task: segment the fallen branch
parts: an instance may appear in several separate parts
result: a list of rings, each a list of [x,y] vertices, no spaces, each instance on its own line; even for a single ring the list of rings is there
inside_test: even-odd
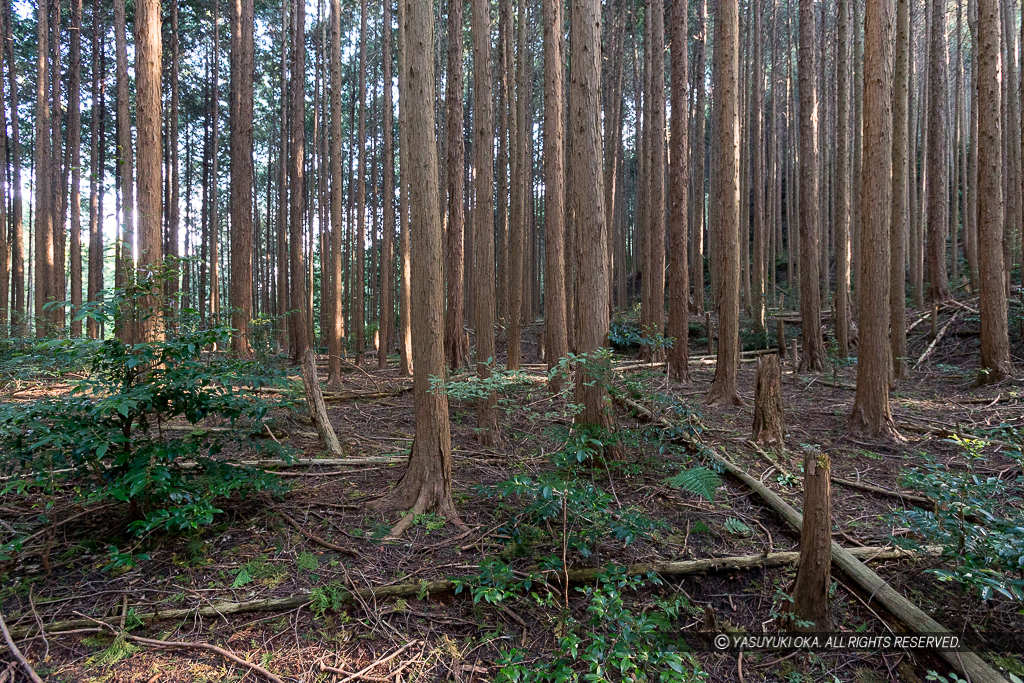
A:
[[[926,497],[922,496],[895,491],[870,484],[855,481],[833,476],[830,481],[841,485],[862,490],[912,503],[917,506],[934,511],[936,505],[935,501]]]
[[[360,554],[352,549],[337,545],[303,529],[297,521],[285,512],[279,508],[274,508],[274,511],[282,517],[302,535],[309,540],[323,547],[340,552],[355,556]]]
[[[796,564],[800,552],[788,551],[752,555],[680,561],[672,561],[638,564],[625,567],[626,574],[638,575],[654,572],[668,576],[698,574],[717,571],[774,567]],[[222,602],[196,608],[183,608],[157,612],[141,613],[137,616],[142,623],[200,617],[220,617],[232,614],[259,612],[285,611],[308,605],[311,594],[304,592],[285,597],[262,599],[244,602]],[[424,597],[429,595],[454,591],[456,584],[448,580],[424,580],[341,593],[338,601],[342,604],[373,600],[378,601],[395,598]],[[849,550],[851,554],[866,561],[877,560],[909,559],[923,555],[937,555],[941,550],[928,546],[923,554],[889,546],[883,547],[858,547]],[[99,623],[112,623],[120,618],[115,616],[96,619],[76,619],[53,622],[46,626],[45,633],[50,634],[86,627]],[[605,571],[605,567],[569,569],[568,575],[569,583],[589,583]],[[20,639],[39,633],[36,625],[14,628],[11,632]],[[551,576],[552,580],[561,583],[565,576],[562,570],[539,572],[542,581]]]
[[[234,663],[249,669],[275,683],[285,683],[282,679],[261,666],[247,661],[229,651],[207,643],[164,641],[145,638],[128,634],[124,634],[125,639],[134,642],[155,647],[174,649],[192,649],[212,652]]]
[[[307,349],[303,355],[301,368],[304,384],[308,412],[316,430],[322,442],[329,452],[341,456],[343,452],[339,440],[330,422],[318,380],[315,356],[312,349]]]
[[[935,338],[914,364],[914,369],[920,366],[925,359],[933,352],[937,344],[943,337],[949,328],[959,315],[959,311],[953,314],[953,315],[941,329],[935,337]]]
[[[31,680],[35,683],[42,683],[42,680],[32,667],[16,645],[6,624],[0,612],[0,625],[6,644],[10,651],[23,667]]]

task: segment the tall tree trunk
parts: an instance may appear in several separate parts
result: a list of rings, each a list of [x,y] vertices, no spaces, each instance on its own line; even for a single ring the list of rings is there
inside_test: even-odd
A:
[[[509,252],[508,263],[508,284],[509,290],[507,368],[518,371],[521,360],[521,334],[524,297],[523,276],[527,227],[526,222],[526,203],[527,185],[524,152],[526,145],[525,117],[527,58],[525,47],[525,30],[528,19],[526,4],[520,6],[515,31],[517,48],[513,73],[516,77],[514,93],[510,88],[509,111],[509,147],[511,163]]]
[[[931,48],[929,67],[929,124],[927,128],[928,139],[927,222],[927,274],[929,285],[929,300],[933,302],[943,302],[951,298],[946,268],[945,248],[949,206],[948,121],[946,22],[946,4],[944,0],[933,0],[930,33]]]
[[[403,116],[409,116],[410,213],[415,222],[411,230],[415,287],[412,308],[416,328],[422,330],[436,329],[443,314],[444,303],[442,229],[439,213],[438,160],[436,155],[434,101],[434,73],[432,53],[433,5],[416,0],[399,0],[405,4],[406,35],[403,50],[408,50],[400,80]],[[383,507],[411,510],[393,532],[407,528],[417,515],[434,510],[454,521],[458,522],[452,498],[452,458],[447,396],[442,392],[431,391],[431,378],[445,375],[443,338],[440,334],[420,333],[414,340],[414,392],[416,431],[407,470],[399,484],[382,502]]]
[[[865,19],[865,90],[861,190],[862,210],[860,276],[857,282],[860,333],[858,342],[857,387],[850,428],[874,436],[892,432],[893,426],[889,402],[889,345],[886,337],[890,326],[889,291],[891,198],[892,194],[892,138],[893,116],[892,84],[895,16],[892,0],[873,0],[867,3]]]
[[[590,366],[578,368],[576,374],[575,399],[584,408],[577,418],[580,423],[608,429],[614,422],[609,409],[605,381],[593,364],[597,362],[597,351],[606,344],[609,323],[608,306],[608,280],[606,272],[606,230],[603,195],[602,146],[600,132],[600,91],[601,25],[600,0],[579,0],[570,4],[570,104],[569,127],[572,173],[575,178],[573,203],[576,209],[577,319],[576,345],[578,354],[588,357]]]
[[[175,299],[179,290],[182,264],[176,261],[180,255],[179,250],[180,187],[179,176],[179,113],[180,109],[179,74],[180,44],[178,22],[178,0],[170,0],[171,40],[170,91],[170,111],[168,115],[168,129],[169,183],[168,204],[165,208],[167,216],[165,247],[165,256],[170,257],[172,272],[168,274],[165,290],[171,306],[177,306]]]
[[[715,255],[721,275],[721,288],[715,299],[719,315],[719,339],[715,376],[706,399],[711,405],[727,404],[738,405],[742,403],[737,391],[736,380],[739,363],[739,313],[740,299],[739,244],[739,146],[738,88],[739,26],[737,0],[719,0],[715,25],[716,34],[714,56],[718,76],[713,111],[714,144],[713,175],[718,179],[716,191],[712,193],[719,234]],[[816,277],[813,282],[816,291]]]
[[[566,309],[564,224],[565,204],[563,127],[564,105],[562,31],[562,4],[560,0],[543,0],[544,62],[544,200],[545,246],[544,306],[545,318],[545,357],[550,371],[568,352]]]
[[[292,341],[292,356],[296,361],[302,357],[309,344],[306,309],[306,290],[303,245],[303,218],[305,210],[304,180],[305,152],[305,3],[299,0],[292,0],[291,72],[289,113],[290,117],[289,173],[290,179],[289,231],[290,271],[290,319],[289,330]]]
[[[850,343],[850,214],[850,190],[851,184],[849,164],[850,100],[850,40],[852,32],[851,0],[839,0],[837,71],[837,115],[836,126],[837,142],[836,149],[835,262],[836,274],[834,315],[838,358],[843,359],[848,358]]]
[[[981,326],[981,372],[978,379],[983,383],[1000,381],[1012,373],[1008,336],[1007,303],[1003,264],[1003,218],[1002,175],[1003,171],[1001,117],[1001,62],[999,0],[977,0],[978,79],[977,84],[978,106],[978,217],[978,256],[980,280],[979,299]]]
[[[687,3],[682,0],[673,0],[669,17],[671,56],[671,97],[670,166],[668,194],[669,213],[668,218],[669,256],[668,287],[668,323],[667,336],[674,340],[667,352],[668,376],[678,381],[688,381],[689,282],[687,232],[689,173],[688,125],[687,108],[688,58],[688,20]]]
[[[905,239],[909,226],[908,196],[909,178],[908,136],[909,118],[909,66],[911,37],[910,32],[909,9],[910,0],[897,0],[896,21],[897,26],[893,112],[892,183],[892,203],[890,233],[890,348],[894,379],[905,379],[909,376],[906,331],[906,254]]]
[[[756,331],[765,331],[765,312],[766,304],[765,273],[767,245],[766,222],[765,165],[763,130],[764,88],[765,71],[764,66],[764,49],[763,16],[765,12],[764,2],[758,2],[753,10],[754,29],[753,36],[753,54],[751,122],[752,172],[753,196],[753,235],[752,290],[754,322]]]
[[[25,271],[25,238],[23,220],[23,208],[21,174],[21,160],[18,105],[17,63],[14,53],[13,26],[11,7],[11,0],[6,0],[3,10],[5,14],[5,56],[7,61],[11,109],[11,144],[10,149],[12,190],[11,195],[11,255],[12,284],[11,288],[12,326],[17,336],[28,336],[30,320],[26,310]]]
[[[231,265],[230,300],[232,312],[232,351],[242,358],[249,358],[252,353],[248,338],[248,324],[253,315],[252,284],[253,232],[253,169],[254,7],[253,0],[231,0],[231,126],[230,130],[231,180]]]
[[[213,47],[211,88],[212,88],[210,107],[211,129],[209,204],[208,220],[209,224],[208,236],[209,242],[209,313],[216,320],[220,312],[220,266],[219,259],[220,253],[219,208],[219,135],[220,129],[219,106],[220,101],[219,86],[220,45],[219,36],[219,0],[213,0]],[[300,354],[296,359],[302,358]]]
[[[800,305],[803,351],[799,363],[803,370],[821,370],[825,368],[826,360],[820,320],[821,310],[819,276],[819,210],[818,195],[819,189],[818,166],[819,142],[816,122],[819,114],[819,99],[815,85],[817,56],[816,51],[814,5],[813,0],[800,0],[799,42],[800,150],[800,207],[799,212],[800,234]]]
[[[76,317],[82,305],[82,256],[81,233],[81,172],[80,168],[81,144],[81,110],[80,99],[81,77],[81,48],[82,0],[71,0],[71,25],[69,33],[70,68],[68,92],[68,115],[67,132],[71,179],[69,203],[71,216],[69,250],[70,266],[71,336],[82,337],[82,321]]]
[[[341,39],[342,29],[340,0],[331,0],[331,37],[330,60],[331,86],[330,106],[331,116],[330,161],[331,187],[330,198],[332,294],[331,299],[331,314],[328,332],[328,385],[334,388],[342,386],[341,366],[342,342],[345,331],[343,304],[342,237],[343,221],[342,134],[342,92],[344,87],[341,68]]]
[[[651,114],[650,127],[650,191],[649,198],[650,310],[648,334],[663,335],[665,331],[665,237],[666,233],[665,214],[665,177],[666,153],[665,126],[666,122],[665,101],[665,56],[664,5],[663,0],[651,0],[651,100],[649,110]],[[663,353],[655,353],[656,360],[661,360]]]
[[[464,178],[465,148],[463,132],[463,0],[448,0],[448,35],[446,108],[447,168],[447,211],[448,215],[447,236],[447,304],[444,339],[446,359],[449,367],[453,370],[467,363],[469,351],[467,338],[463,330],[465,313],[464,288],[464,237],[465,223],[464,200]]]
[[[704,249],[706,144],[705,140],[706,104],[706,28],[707,0],[696,0],[696,19],[694,79],[696,88],[695,105],[696,110],[694,140],[692,151],[693,170],[691,183],[693,190],[691,194],[692,218],[691,222],[693,290],[695,312],[699,315],[704,312]]]
[[[392,29],[391,0],[385,0],[383,14],[382,64],[383,87],[382,142],[383,164],[382,199],[383,203],[382,218],[382,232],[380,265],[380,340],[378,350],[378,367],[383,370],[387,365],[387,355],[391,347],[394,325],[393,279],[395,215],[394,192],[393,115],[392,86],[392,56],[391,43]]]
[[[410,188],[407,171],[408,167],[408,156],[407,152],[409,135],[407,117],[402,116],[399,120],[399,148],[401,173],[400,212],[400,274],[401,285],[400,306],[401,342],[400,373],[405,376],[413,375],[412,349],[411,294],[411,262],[409,224],[409,198]],[[399,40],[399,59],[400,83],[406,76],[407,59],[405,33],[405,0],[399,0],[398,32]]]
[[[476,224],[475,235],[475,302],[476,358],[478,375],[482,380],[490,377],[495,360],[495,289],[493,151],[494,130],[491,97],[492,72],[491,59],[491,24],[489,0],[473,0],[472,23],[474,66],[475,188],[476,206],[474,216]],[[477,402],[478,440],[484,445],[493,445],[497,439],[497,420],[496,397],[493,393]]]
[[[139,216],[139,267],[147,274],[155,272],[162,262],[162,186],[161,163],[162,152],[161,137],[162,118],[161,85],[162,45],[160,0],[137,0],[135,7],[135,46],[137,153],[137,197]],[[147,309],[145,318],[140,321],[140,339],[151,341],[162,335],[161,306],[153,290],[149,290],[145,303]]]
[[[359,49],[359,72],[358,153],[358,176],[356,194],[356,216],[357,226],[355,255],[356,269],[353,324],[355,335],[355,363],[361,364],[365,343],[365,244],[366,230],[365,223],[366,163],[366,76],[367,0],[361,0],[360,40]]]
[[[41,338],[47,335],[49,325],[55,321],[52,309],[45,308],[47,303],[55,299],[52,272],[56,268],[53,222],[53,211],[59,203],[53,184],[52,157],[51,153],[48,49],[49,29],[48,2],[41,2],[38,7],[36,107],[35,162],[35,218],[34,225],[35,247],[35,264],[34,295],[36,326],[36,336]]]

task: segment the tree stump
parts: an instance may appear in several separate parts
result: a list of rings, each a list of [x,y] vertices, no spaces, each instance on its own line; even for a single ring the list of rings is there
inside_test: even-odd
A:
[[[799,363],[798,340],[792,339],[792,346],[791,359],[793,366],[793,372],[795,378],[798,374],[799,368]]]
[[[828,596],[831,583],[831,563],[832,559],[830,479],[829,456],[814,449],[806,449],[804,456],[804,505],[798,569],[792,604],[794,620],[790,623],[790,630],[821,632],[832,630],[832,622]]]
[[[787,352],[786,346],[785,323],[780,314],[780,316],[776,318],[776,327],[777,345],[780,358],[785,357]]]
[[[707,335],[707,342],[708,346],[707,351],[709,355],[714,354],[714,338],[715,334],[712,322],[711,312],[705,312],[705,324]]]
[[[753,431],[753,440],[763,445],[774,446],[781,450],[784,446],[784,414],[781,393],[781,381],[782,373],[780,356],[775,353],[759,355],[757,359]]]
[[[312,349],[307,349],[302,357],[301,368],[308,412],[318,435],[329,452],[336,455],[343,455],[340,443],[329,420],[327,410],[320,387],[317,372],[315,356]]]

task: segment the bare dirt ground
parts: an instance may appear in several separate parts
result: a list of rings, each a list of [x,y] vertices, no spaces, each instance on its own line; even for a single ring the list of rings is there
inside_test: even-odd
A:
[[[474,406],[452,402],[455,503],[468,530],[425,515],[399,541],[381,540],[399,516],[370,513],[365,506],[398,480],[405,466],[398,463],[280,469],[289,491],[279,499],[260,497],[229,501],[213,524],[195,535],[155,538],[146,550],[151,558],[122,573],[103,572],[106,545],[125,534],[126,510],[109,509],[78,517],[1,571],[0,607],[15,631],[66,620],[124,615],[126,605],[136,613],[299,596],[288,609],[160,620],[131,633],[164,640],[213,644],[290,681],[488,681],[497,678],[499,652],[514,647],[528,653],[527,661],[547,661],[555,650],[564,613],[523,599],[492,605],[450,591],[385,600],[366,599],[321,612],[308,599],[316,587],[375,588],[478,574],[481,562],[498,557],[524,572],[560,543],[562,529],[539,528],[531,544],[513,535],[516,500],[498,500],[492,487],[517,475],[534,475],[552,469],[547,455],[561,446],[551,413],[558,406],[542,387],[520,389],[508,398],[500,420],[504,445],[490,450],[476,445]],[[706,339],[691,339],[691,382],[677,385],[655,371],[631,371],[634,384],[678,401],[707,442],[800,509],[802,443],[828,452],[837,476],[894,491],[903,490],[899,474],[929,455],[955,465],[964,455],[947,437],[955,431],[989,439],[987,468],[1010,481],[1018,474],[1001,451],[1020,445],[1024,427],[1020,381],[976,388],[977,320],[965,311],[908,381],[897,383],[891,406],[902,440],[871,441],[849,433],[846,426],[854,398],[855,364],[835,364],[834,372],[796,375],[783,364],[787,449],[770,455],[750,444],[755,364],[742,363],[738,382],[746,407],[710,408],[701,401],[715,366],[695,359],[706,350]],[[642,419],[619,408],[618,425],[623,432],[623,461],[593,471],[594,483],[613,494],[620,509],[636,508],[660,526],[628,544],[608,536],[598,539],[587,557],[569,552],[572,567],[747,555],[798,549],[798,536],[748,489],[728,476],[712,502],[672,488],[663,480],[699,460],[681,448],[668,448]],[[86,625],[66,633],[22,637],[19,645],[46,680],[103,682],[254,681],[261,677],[213,652],[117,643]],[[712,681],[921,681],[930,669],[948,673],[945,663],[931,653],[701,653],[695,656]],[[719,627],[757,632],[770,627],[796,574],[792,566],[666,577],[663,585],[628,595],[635,610],[649,609],[659,597],[683,594],[696,609],[679,621],[683,630],[699,629],[712,611]],[[927,573],[940,559],[873,563],[874,570],[946,627],[1013,632],[1024,630],[1020,607],[1001,599],[987,601]],[[412,394],[408,391],[375,398],[330,403],[330,416],[348,457],[402,456],[413,437]],[[833,536],[844,546],[884,546],[903,533],[891,516],[907,502],[846,485],[833,486]],[[835,568],[832,607],[837,630],[879,632],[904,628]],[[324,453],[301,413],[274,416],[273,429],[309,459]],[[386,393],[403,388],[395,369],[382,371],[347,367],[346,391]],[[40,502],[11,493],[0,499],[3,522],[31,530]],[[551,588],[576,619],[585,620],[586,599],[556,584]],[[910,356],[917,360],[930,343],[926,320],[911,333]],[[69,490],[49,514],[55,521],[80,512]],[[26,400],[62,386],[39,384],[7,400]],[[534,330],[524,335],[526,362],[538,364]],[[0,666],[0,681],[23,680],[15,663]],[[1024,662],[1003,657],[995,664],[1024,675]],[[416,641],[394,657],[366,671],[368,666]],[[735,534],[731,520],[739,520],[748,531]],[[1023,347],[1013,336],[1018,368]],[[528,374],[543,375],[540,365],[527,365]]]

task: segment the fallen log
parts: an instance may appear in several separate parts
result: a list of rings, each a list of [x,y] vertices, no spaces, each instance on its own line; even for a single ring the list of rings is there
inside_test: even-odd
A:
[[[308,412],[321,441],[330,453],[342,456],[343,452],[339,440],[330,422],[320,387],[317,372],[315,356],[311,349],[307,349],[303,355],[302,362],[302,371]]]
[[[945,335],[947,331],[959,315],[959,311],[953,314],[953,315],[935,336],[933,340],[922,354],[917,360],[914,365],[914,369],[918,368],[923,362],[934,350],[939,342]]]
[[[624,570],[631,575],[642,575],[653,572],[668,576],[698,574],[717,571],[765,568],[793,565],[799,560],[799,551],[786,551],[753,555],[680,561],[646,563],[627,566]],[[144,623],[198,617],[218,618],[226,615],[256,612],[285,611],[307,605],[311,599],[309,591],[288,596],[247,601],[211,603],[204,607],[138,613],[137,617]],[[452,580],[424,580],[341,593],[339,600],[342,604],[360,603],[364,601],[414,597],[453,591],[457,585]],[[856,547],[848,551],[854,556],[869,561],[912,559],[922,554],[894,547]],[[93,619],[74,619],[52,622],[46,626],[46,634],[93,626],[98,622],[113,624],[120,620],[120,615]],[[570,583],[586,583],[594,580],[606,571],[605,567],[569,569],[568,576]],[[22,639],[36,635],[39,630],[36,624],[11,628],[12,638]],[[566,574],[561,570],[549,570],[537,573],[542,581],[562,582]],[[941,549],[928,547],[923,555],[937,555]]]

